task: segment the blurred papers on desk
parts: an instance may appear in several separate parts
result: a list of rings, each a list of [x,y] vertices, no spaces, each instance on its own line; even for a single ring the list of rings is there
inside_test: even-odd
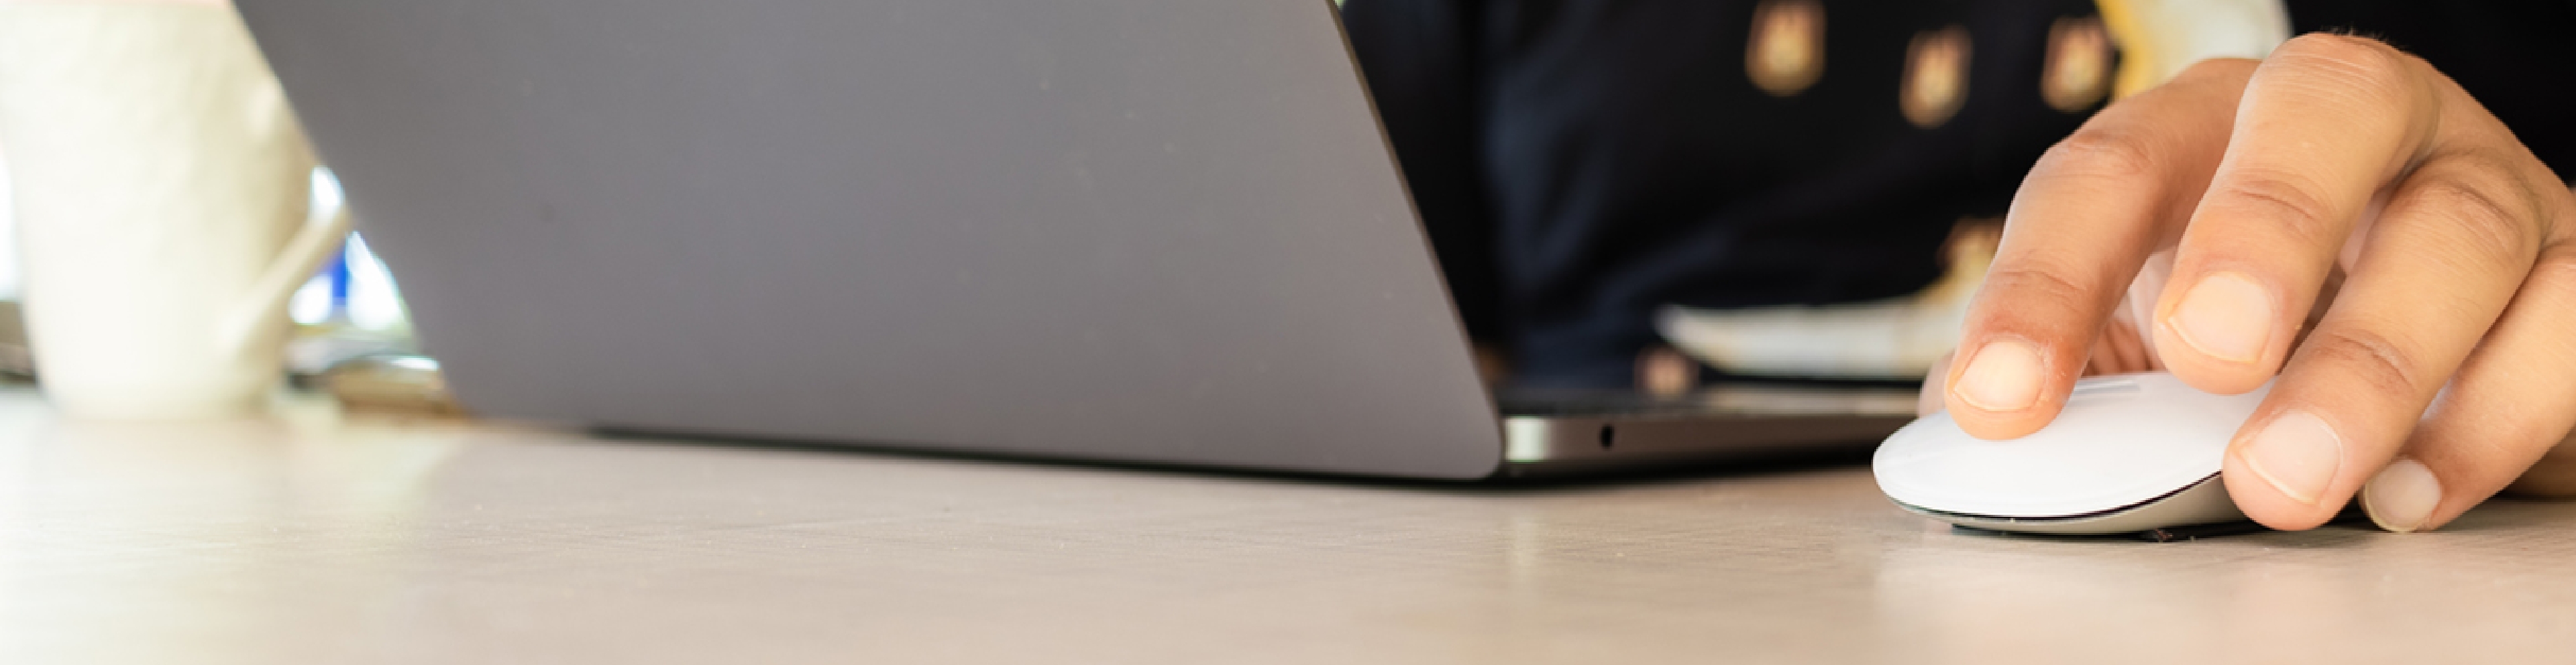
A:
[[[1947,268],[1943,277],[1915,294],[1873,301],[1826,305],[1793,305],[1722,310],[1669,306],[1657,314],[1657,328],[1666,341],[1692,357],[1728,373],[1749,376],[1877,380],[1918,380],[1955,346],[1968,306],[1992,263],[2001,237],[2000,220],[1964,221],[1946,245]]]

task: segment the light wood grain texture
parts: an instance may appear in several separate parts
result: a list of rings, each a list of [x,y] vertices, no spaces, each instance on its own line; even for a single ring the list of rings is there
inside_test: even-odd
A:
[[[1517,489],[1367,484],[594,439],[536,429],[343,418],[309,400],[258,423],[147,426],[59,423],[31,393],[0,394],[0,658],[10,663],[563,663],[1024,662],[1028,663],[1667,662],[2484,662],[2564,659],[2576,643],[2576,576],[2566,569],[2576,505],[2504,501],[2438,533],[2397,536],[2344,527],[2167,544],[1960,535],[1890,507],[1860,468],[1796,470],[1616,484]]]

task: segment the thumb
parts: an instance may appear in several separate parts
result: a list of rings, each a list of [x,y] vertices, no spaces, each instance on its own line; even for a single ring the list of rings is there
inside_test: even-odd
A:
[[[2121,303],[2112,310],[2113,314],[2097,345],[2089,374],[2106,374],[2164,370],[2165,365],[2155,347],[2149,325],[2153,320],[2152,312],[2173,271],[2175,259],[2174,249],[2168,248],[2149,254],[2130,284]],[[2113,355],[2105,358],[2106,350]]]
[[[1933,363],[1919,393],[1918,400],[1918,416],[1926,416],[1946,409],[1946,401],[1943,380],[1948,374],[1949,367],[1956,355],[1955,351],[1945,354]]]

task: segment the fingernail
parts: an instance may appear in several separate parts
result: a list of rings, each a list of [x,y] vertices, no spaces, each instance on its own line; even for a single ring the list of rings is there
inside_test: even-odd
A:
[[[2413,532],[2422,526],[2441,500],[2440,480],[2425,466],[2415,459],[2400,457],[2379,472],[2363,489],[2362,498],[2364,510],[2377,525],[2390,532],[2403,533]]]
[[[2184,343],[2206,355],[2234,362],[2252,363],[2263,355],[2277,318],[2276,309],[2269,291],[2242,273],[2220,272],[2203,278],[2189,290],[2175,308],[2168,322]]]
[[[2027,342],[2016,340],[1997,340],[1986,344],[1977,351],[1952,391],[1963,401],[1982,410],[1993,412],[2006,412],[2026,409],[2036,402],[2042,377],[2042,360],[2037,348]]]
[[[2241,454],[2250,470],[2284,495],[2302,504],[2315,505],[2334,479],[2343,457],[2343,448],[2338,436],[2327,423],[2315,416],[2302,411],[2288,411],[2274,418],[2249,440]]]

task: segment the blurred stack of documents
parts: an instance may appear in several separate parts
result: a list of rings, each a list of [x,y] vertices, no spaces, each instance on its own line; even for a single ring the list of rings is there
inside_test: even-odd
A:
[[[1710,366],[1737,375],[1845,379],[1913,380],[1923,377],[1935,363],[1955,347],[1967,307],[1992,262],[2000,230],[1996,227],[1965,227],[1949,245],[1949,267],[1944,276],[1919,293],[1884,300],[1832,305],[1794,305],[1721,310],[1668,306],[1658,314],[1657,329],[1672,346]]]

